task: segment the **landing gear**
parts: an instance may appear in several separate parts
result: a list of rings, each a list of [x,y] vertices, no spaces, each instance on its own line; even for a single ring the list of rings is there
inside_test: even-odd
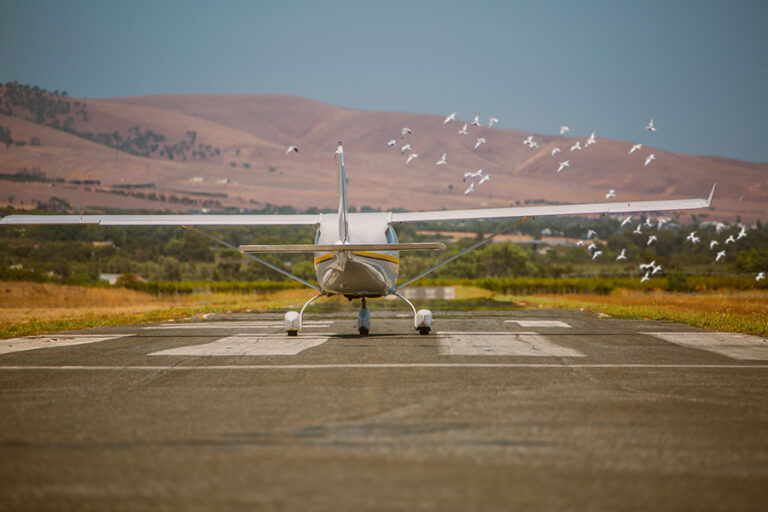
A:
[[[417,311],[410,301],[397,293],[393,294],[408,304],[411,308],[414,315],[414,328],[422,335],[427,335],[431,331],[432,325],[432,314],[430,310],[422,309]]]
[[[358,320],[357,325],[359,333],[364,336],[369,334],[370,330],[370,311],[366,305],[366,300],[364,296],[362,299],[361,308],[358,314]]]
[[[286,312],[284,319],[285,321],[285,330],[288,336],[297,336],[299,331],[302,327],[304,310],[317,299],[323,296],[325,294],[319,294],[305,303],[299,312],[291,311]]]

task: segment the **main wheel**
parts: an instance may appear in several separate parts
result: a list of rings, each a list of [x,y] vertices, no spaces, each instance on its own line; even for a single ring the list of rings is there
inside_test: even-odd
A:
[[[290,336],[296,336],[298,335],[298,331],[296,330],[289,330],[291,331],[287,331],[287,335]]]
[[[420,327],[418,328],[419,334],[423,335],[427,335],[429,334],[431,329],[429,328],[431,327]]]
[[[365,336],[369,334],[369,329],[364,327],[361,327],[358,329],[360,334],[361,335]]]

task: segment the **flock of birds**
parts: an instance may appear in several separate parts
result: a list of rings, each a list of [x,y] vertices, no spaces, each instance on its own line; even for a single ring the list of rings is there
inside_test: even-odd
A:
[[[399,134],[400,142],[395,138],[389,140],[386,146],[400,150],[401,155],[406,155],[405,165],[420,157],[406,138],[413,134],[413,130],[404,126]],[[727,251],[725,247],[747,236],[747,227],[739,225],[740,230],[737,235],[731,234],[721,242],[715,239],[709,241],[709,250],[714,253],[714,264],[724,260]],[[475,192],[476,188],[491,180],[491,175],[482,169],[468,171],[463,173],[463,182],[471,181],[462,194],[467,195]],[[648,236],[644,242],[646,248],[659,241],[657,234],[645,234],[643,228],[656,228],[657,232],[669,220],[659,217],[655,225],[649,216],[631,232],[636,235]],[[604,252],[598,248],[597,233],[590,229],[585,239],[577,242],[576,246],[586,246],[592,260],[598,259]],[[663,270],[662,266],[654,261],[640,264],[641,282],[645,282]],[[592,131],[582,147],[581,141],[576,141],[569,147],[569,152],[582,151],[597,143],[596,132]],[[481,126],[479,113],[471,123],[464,123],[457,133],[464,136],[469,135],[469,126]],[[540,146],[532,134],[521,142],[532,151],[538,150]],[[570,158],[558,162],[555,173],[559,174],[571,166]],[[696,245],[702,242],[694,231],[688,234],[686,241]],[[644,129],[653,134],[657,130],[652,116]],[[629,149],[628,154],[631,155],[642,150],[643,145],[635,142]],[[656,160],[655,153],[649,153],[642,164],[646,167]],[[488,141],[483,137],[477,137],[472,150],[476,150]],[[444,118],[442,125],[457,121],[455,111]],[[434,163],[438,166],[447,165],[447,155],[445,151],[439,160]],[[723,223],[717,223],[715,229],[718,235],[729,227]],[[563,137],[571,130],[566,124],[559,128],[559,135]],[[606,199],[616,198],[617,194],[616,189],[610,189],[605,195]],[[615,261],[627,260],[626,248],[623,248]],[[558,146],[551,149],[550,156],[554,159],[557,154],[564,151]],[[497,117],[490,117],[487,126],[492,127],[500,121]],[[620,228],[632,222],[632,214],[622,220]],[[286,154],[299,151],[297,146],[291,145],[286,149]],[[765,272],[759,272],[756,278],[757,282],[765,278]]]

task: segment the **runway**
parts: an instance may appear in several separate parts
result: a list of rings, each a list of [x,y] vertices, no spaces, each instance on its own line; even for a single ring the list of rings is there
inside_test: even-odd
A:
[[[759,337],[707,332],[680,324],[608,318],[576,311],[435,312],[435,333],[422,337],[412,330],[412,318],[385,310],[372,309],[372,336],[358,337],[351,314],[308,315],[305,329],[296,339],[282,335],[280,313],[219,315],[192,321],[100,329],[0,342],[0,502],[3,510],[86,509],[408,510],[611,509],[763,510],[768,493],[768,341]]]

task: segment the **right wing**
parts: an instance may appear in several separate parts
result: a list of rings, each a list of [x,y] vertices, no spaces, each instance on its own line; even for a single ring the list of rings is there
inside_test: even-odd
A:
[[[218,225],[241,226],[276,225],[319,225],[322,214],[298,215],[218,214],[195,214],[175,215],[157,214],[155,215],[10,215],[0,219],[0,224],[81,224],[151,226],[206,226]]]
[[[390,223],[396,223],[454,220],[462,220],[523,217],[619,213],[657,211],[689,209],[705,208],[710,206],[716,185],[712,189],[708,198],[692,199],[597,203],[535,206],[479,209],[391,213]]]

